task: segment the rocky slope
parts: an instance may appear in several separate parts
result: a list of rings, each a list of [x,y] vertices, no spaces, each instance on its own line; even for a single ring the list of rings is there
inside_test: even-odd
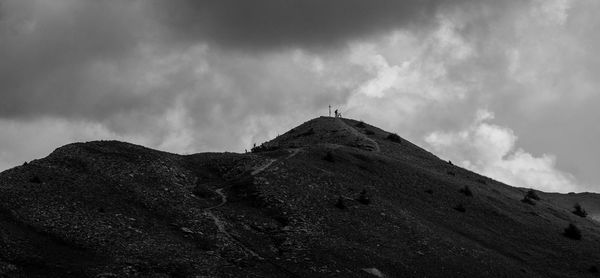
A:
[[[579,217],[571,212],[572,203],[579,202],[595,211],[597,194],[549,194],[535,192],[538,197],[522,202],[527,190],[506,185],[450,164],[404,139],[367,124],[347,119],[321,117],[305,123],[246,154],[226,153],[205,153],[184,156],[157,151],[123,142],[103,141],[70,144],[57,149],[47,157],[0,173],[0,277],[567,277],[595,277],[600,266],[600,225],[589,217]],[[562,235],[570,222],[581,230],[581,238],[577,240]]]

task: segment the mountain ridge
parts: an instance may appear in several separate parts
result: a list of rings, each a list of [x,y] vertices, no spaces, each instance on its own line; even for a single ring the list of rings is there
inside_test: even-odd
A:
[[[527,189],[512,187],[456,166],[396,135],[359,121],[340,118],[320,117],[306,122],[244,154],[230,153],[206,153],[179,155],[117,141],[97,141],[69,144],[57,149],[48,156],[0,173],[0,276],[13,277],[432,277],[595,277],[594,269],[600,258],[600,227],[596,221],[571,214],[571,202],[580,202],[594,218],[598,208],[593,205],[597,194],[553,194],[536,191],[539,200],[524,201]],[[562,232],[571,222],[581,229],[582,239],[576,240],[565,237]]]

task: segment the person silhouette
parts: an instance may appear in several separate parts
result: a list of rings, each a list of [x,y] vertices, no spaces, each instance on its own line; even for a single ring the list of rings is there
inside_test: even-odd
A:
[[[336,118],[337,116],[338,118],[338,112],[337,108],[334,112]]]

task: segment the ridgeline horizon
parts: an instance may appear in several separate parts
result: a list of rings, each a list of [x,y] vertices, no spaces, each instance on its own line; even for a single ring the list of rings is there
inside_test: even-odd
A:
[[[254,147],[250,153],[201,153],[180,155],[113,140],[66,144],[48,155],[0,173],[0,277],[383,277],[596,277],[600,260],[600,195],[593,193],[563,194],[513,187],[454,165],[397,135],[360,121],[345,118],[321,116],[310,120],[269,141]]]

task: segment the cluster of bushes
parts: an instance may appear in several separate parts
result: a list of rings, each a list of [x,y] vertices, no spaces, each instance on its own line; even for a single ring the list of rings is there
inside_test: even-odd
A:
[[[564,229],[562,234],[566,237],[571,239],[578,240],[582,239],[581,231],[575,224],[571,223]],[[524,198],[520,201],[532,205],[536,205],[535,201],[538,201],[542,199],[538,195],[535,190],[531,189],[525,193]],[[572,213],[581,217],[587,217],[587,212],[583,209],[581,205],[577,203],[574,207]]]
[[[360,128],[364,128],[367,126],[364,124],[365,123],[361,121],[355,125],[356,127]]]
[[[281,147],[273,145],[272,146],[268,146],[263,143],[259,146],[256,146],[256,144],[251,148],[251,152],[254,153],[256,153],[270,151],[278,150]]]
[[[570,223],[568,227],[564,229],[563,235],[568,238],[576,240],[580,240],[582,237],[581,231],[577,226],[572,223]],[[574,210],[571,212],[574,214],[581,217],[586,217],[587,213],[578,202],[576,205],[575,203]],[[596,271],[597,273],[597,268],[595,269],[591,269],[590,271],[595,273]]]
[[[524,197],[521,201],[524,203],[530,204],[531,205],[535,205],[535,201],[539,201],[541,199],[533,189],[531,189],[526,192]]]

